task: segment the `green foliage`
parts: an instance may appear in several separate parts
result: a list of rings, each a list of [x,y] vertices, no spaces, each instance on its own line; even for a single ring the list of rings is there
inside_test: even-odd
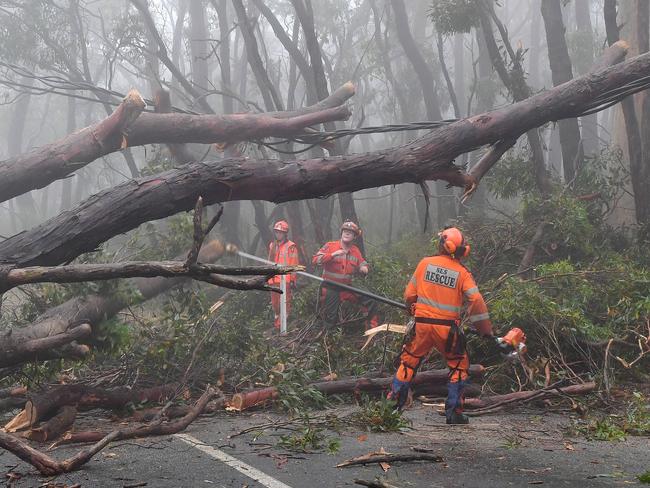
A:
[[[646,484],[650,484],[650,470],[649,470],[644,473],[640,475],[637,476],[637,478],[641,483]]]
[[[480,25],[479,0],[433,0],[430,7],[429,16],[434,23],[437,30],[443,34],[465,33],[469,33],[471,29]]]
[[[629,435],[646,436],[650,435],[650,403],[644,395],[635,391],[627,404],[621,407],[623,414],[601,416],[589,421],[586,424],[577,426],[577,431],[590,439],[605,441],[622,441]]]
[[[528,192],[535,187],[535,178],[531,162],[527,154],[522,152],[509,151],[503,156],[499,162],[486,176],[483,181],[497,198],[504,199],[510,199],[519,196]]]
[[[283,448],[291,451],[307,453],[325,450],[329,454],[334,454],[340,450],[340,439],[336,437],[327,437],[323,428],[313,426],[310,422],[309,417],[303,417],[304,425],[296,432],[291,434],[281,435],[278,445]]]
[[[308,408],[323,408],[327,403],[326,397],[319,391],[312,387],[308,386],[309,382],[314,382],[317,378],[314,370],[305,370],[299,367],[293,367],[289,366],[283,373],[277,373],[280,381],[276,384],[278,391],[278,404],[283,410],[288,412],[295,416],[302,415]]]
[[[354,415],[354,419],[359,426],[364,427],[373,432],[396,432],[410,426],[410,421],[403,416],[401,411],[395,409],[395,403],[383,397],[378,400],[372,400],[365,396],[360,411]]]

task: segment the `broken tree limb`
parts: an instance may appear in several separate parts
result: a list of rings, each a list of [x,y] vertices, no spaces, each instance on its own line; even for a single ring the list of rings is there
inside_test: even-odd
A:
[[[412,453],[396,454],[388,453],[375,452],[350,459],[336,465],[337,468],[346,467],[356,465],[363,465],[384,462],[390,463],[395,462],[426,461],[436,462],[437,463],[444,462],[444,458],[442,456],[425,453]]]
[[[140,389],[130,389],[125,387],[112,389],[94,388],[79,384],[73,385],[60,385],[29,397],[24,409],[3,428],[8,432],[13,432],[34,426],[41,420],[64,406],[75,405],[79,408],[91,408],[120,409],[130,403],[136,403],[149,402],[160,403],[173,396],[177,392],[178,384],[172,384]]]
[[[386,390],[392,382],[392,376],[383,378],[352,378],[334,381],[329,381],[313,383],[308,386],[326,395],[349,393],[356,394],[362,392],[378,392]],[[276,398],[278,394],[278,389],[273,386],[233,395],[229,403],[231,407],[237,410],[244,410]],[[425,390],[432,385],[445,385],[448,379],[448,369],[418,372],[411,384],[416,391]],[[482,375],[484,368],[480,365],[471,365],[469,372],[471,377],[476,377]]]
[[[581,116],[649,87],[650,52],[619,64],[578,78],[497,110],[463,119],[432,131],[427,135],[403,146],[361,154],[289,161],[228,158],[218,161],[189,164],[154,176],[129,181],[91,197],[74,208],[35,227],[0,243],[0,262],[21,266],[61,264],[91,250],[112,237],[132,229],[145,222],[192,209],[198,196],[202,196],[206,205],[232,200],[264,200],[278,203],[324,196],[391,184],[441,179],[455,186],[468,187],[473,180],[451,161],[460,155],[505,139],[517,138],[527,131],[553,121]]]
[[[149,422],[162,417],[166,419],[171,419],[183,417],[192,411],[193,406],[185,405],[178,405],[167,408],[163,413],[161,408],[154,408],[137,411],[132,416],[133,420],[140,422]],[[50,446],[50,450],[63,445],[86,443],[94,443],[99,441],[109,434],[109,432],[101,431],[78,431],[74,432],[67,432],[56,442]],[[209,402],[203,410],[201,414],[212,414],[223,409],[225,402],[225,398],[218,398]]]
[[[540,400],[549,396],[566,395],[582,395],[593,392],[596,388],[595,382],[588,382],[582,384],[572,385],[564,387],[556,387],[550,386],[541,390],[525,391],[521,391],[508,394],[466,399],[465,402],[465,408],[469,410],[477,410],[473,412],[467,412],[468,415],[476,415],[482,413],[490,413],[508,405],[516,403],[525,403],[535,400]]]
[[[164,277],[169,278],[189,278],[201,281],[211,280],[213,274],[236,275],[257,275],[267,278],[271,275],[288,274],[297,271],[304,270],[304,266],[264,266],[232,267],[201,263],[190,263],[179,261],[135,261],[100,264],[80,264],[51,267],[32,267],[12,269],[6,274],[4,280],[0,277],[0,286],[5,286],[5,290],[22,285],[47,282],[60,283],[70,283],[92,281],[101,281],[122,278]]]
[[[49,349],[47,343],[39,343],[45,348],[28,352],[24,350],[24,344],[34,340],[57,336],[61,339],[73,328],[82,323],[88,323],[95,326],[103,321],[111,318],[126,306],[133,305],[136,295],[139,301],[146,301],[184,282],[186,278],[164,278],[134,278],[129,281],[138,294],[98,295],[90,295],[73,298],[49,310],[37,318],[31,325],[14,328],[0,332],[0,368],[11,366],[36,359],[43,360],[58,357],[82,357],[90,351],[86,345],[70,343],[61,348]],[[217,240],[213,240],[202,247],[198,258],[204,263],[215,261],[225,254],[233,252],[236,248],[229,244],[224,244]]]
[[[0,389],[0,399],[11,397],[20,397],[24,396],[27,392],[27,387],[20,385],[22,386],[17,386],[6,388]]]
[[[53,440],[57,438],[62,434],[71,428],[75,420],[77,411],[75,406],[65,405],[59,410],[57,414],[39,426],[31,429],[24,435],[28,439],[43,443],[44,442]]]
[[[76,470],[89,461],[95,455],[113,441],[156,435],[170,435],[182,431],[199,416],[209,401],[217,394],[214,389],[208,388],[189,413],[177,421],[165,423],[159,422],[147,425],[113,431],[97,443],[79,452],[75,455],[62,461],[58,461],[51,457],[29,446],[25,441],[0,431],[0,446],[34,467],[42,474],[46,476],[52,476]]]
[[[0,203],[34,189],[43,188],[54,181],[65,177],[101,157],[128,147],[164,143],[230,143],[274,137],[288,137],[299,133],[307,127],[331,121],[347,120],[352,114],[347,106],[340,105],[302,113],[285,118],[270,114],[195,115],[174,113],[140,113],[145,105],[137,91],[132,90],[119,108],[101,122],[71,134],[62,139],[0,163]],[[339,97],[340,102],[344,104],[344,97]],[[134,118],[136,111],[140,117]]]

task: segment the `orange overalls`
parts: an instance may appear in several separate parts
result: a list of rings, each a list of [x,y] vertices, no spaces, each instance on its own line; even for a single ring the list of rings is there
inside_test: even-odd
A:
[[[459,413],[462,409],[462,385],[468,379],[469,358],[464,346],[464,337],[458,327],[464,298],[469,301],[469,320],[481,335],[492,335],[492,327],[486,305],[470,272],[457,260],[447,255],[424,257],[419,263],[405,290],[404,299],[414,312],[415,320],[415,333],[411,341],[404,345],[400,358],[401,363],[394,378],[398,387],[408,387],[422,361],[434,347],[444,356],[450,369],[449,386],[458,391],[458,398],[452,401],[454,407]]]
[[[346,255],[331,256],[335,252],[343,248],[340,241],[329,241],[313,256],[312,261],[314,265],[323,266],[323,272],[322,277],[327,280],[348,285],[352,284],[353,277],[360,267],[368,264],[357,247],[352,243]],[[366,328],[376,327],[379,321],[375,302],[370,299],[348,291],[342,291],[322,285],[320,291],[320,299],[321,313],[324,320],[330,324],[336,324],[338,320],[338,310],[341,302],[346,302],[358,303],[363,313],[367,314],[368,318]]]
[[[273,240],[269,245],[269,253],[268,260],[280,265],[284,265],[291,266],[299,264],[298,252],[296,244],[289,240],[279,243]],[[289,315],[291,306],[292,290],[296,283],[296,277],[295,273],[286,275],[286,308],[287,316]],[[272,307],[274,312],[274,328],[280,329],[280,294],[273,292],[271,294]],[[276,275],[269,279],[268,283],[273,286],[280,287],[281,279],[281,275]]]

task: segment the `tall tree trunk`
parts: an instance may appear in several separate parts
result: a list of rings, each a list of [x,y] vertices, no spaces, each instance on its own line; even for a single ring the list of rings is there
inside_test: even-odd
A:
[[[315,29],[313,12],[311,0],[291,0],[303,30],[312,68],[316,91],[319,100],[323,100],[329,96],[328,84],[323,65],[323,61],[322,54]],[[352,193],[343,192],[338,195],[341,216],[343,220],[350,219],[359,224],[359,222],[353,198]],[[335,143],[334,149],[329,152],[333,155],[342,155],[342,150],[339,139]],[[326,123],[324,127],[329,131],[337,129],[335,123]],[[357,239],[357,246],[364,252],[364,246],[363,237]]]
[[[499,21],[491,10],[491,5],[481,0],[481,25],[487,49],[494,68],[515,101],[521,101],[527,98],[531,91],[526,83],[523,69],[515,56],[511,55],[512,68],[508,69],[494,37],[493,22]],[[545,163],[542,143],[537,128],[527,132],[528,143],[532,154],[532,160],[537,188],[543,194],[548,194],[550,190],[550,181]],[[514,53],[508,38],[502,33],[502,41],[508,53]],[[490,14],[494,15],[493,19]],[[503,32],[502,28],[498,29]]]
[[[546,32],[549,60],[552,77],[553,85],[557,86],[573,78],[572,66],[565,37],[565,30],[560,0],[542,0],[541,10]],[[565,181],[569,182],[574,179],[576,167],[581,165],[581,137],[577,119],[567,119],[559,122],[559,135],[562,153],[563,173]]]
[[[595,45],[595,42],[590,12],[590,0],[575,0],[575,8],[576,24],[579,35],[579,39],[586,43],[590,47]],[[592,156],[598,153],[599,147],[597,114],[592,114],[581,118],[581,133],[583,141],[583,151],[586,156]],[[584,53],[585,59],[575,60],[574,63],[579,74],[583,75],[590,69],[593,64],[594,58],[592,49],[580,50],[580,53]]]
[[[210,86],[208,60],[208,37],[205,15],[205,0],[191,0],[189,3],[190,33],[190,49],[192,73],[192,82],[199,94],[203,94],[208,91]]]
[[[641,99],[641,138],[643,145],[641,165],[635,169],[632,176],[634,181],[637,177],[639,181],[635,190],[635,204],[637,219],[644,227],[642,235],[647,241],[650,237],[650,116],[650,96],[646,90],[637,96]],[[650,33],[649,29],[650,19],[650,2],[646,0],[636,0],[636,25],[639,54],[650,52]]]
[[[409,27],[409,21],[403,0],[391,0],[391,4],[394,15],[398,39],[404,51],[418,78],[422,92],[428,121],[441,120],[442,116],[436,90],[434,74],[417,45]],[[453,197],[453,193],[446,189],[444,184],[436,183],[436,190],[438,215],[437,221],[438,225],[443,225],[447,220],[456,217],[456,212]],[[425,226],[426,210],[420,205],[420,216],[421,222]]]

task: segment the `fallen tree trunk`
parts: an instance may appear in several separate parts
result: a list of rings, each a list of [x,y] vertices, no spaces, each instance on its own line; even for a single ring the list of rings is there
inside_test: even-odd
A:
[[[42,188],[55,181],[65,177],[101,157],[128,147],[160,143],[230,143],[274,137],[286,137],[300,133],[304,128],[326,122],[348,119],[352,112],[342,103],[354,94],[354,86],[347,82],[332,99],[339,102],[338,106],[312,108],[285,118],[274,114],[193,115],[174,113],[141,113],[144,108],[144,102],[137,91],[131,90],[121,105],[114,112],[101,122],[71,134],[60,140],[36,149],[28,153],[0,162],[0,203],[35,189]]]
[[[171,384],[141,389],[130,389],[125,387],[112,389],[94,388],[79,384],[73,385],[60,385],[29,397],[24,409],[5,426],[4,430],[8,432],[14,432],[32,427],[42,419],[65,406],[75,405],[79,408],[93,408],[116,409],[124,408],[129,403],[141,403],[146,401],[156,403],[161,403],[176,394],[179,386],[175,384]]]
[[[15,386],[7,388],[0,389],[0,399],[11,397],[19,397],[23,396],[28,392],[27,387],[23,386]]]
[[[0,243],[0,261],[17,266],[52,265],[70,261],[82,253],[90,251],[113,236],[130,230],[145,222],[191,209],[200,194],[207,205],[232,200],[265,200],[277,203],[326,196],[331,194],[406,182],[418,183],[428,179],[442,179],[453,185],[469,188],[476,184],[476,179],[466,174],[452,162],[460,155],[500,141],[516,139],[527,131],[550,122],[584,115],[649,87],[650,54],[646,53],[614,66],[588,74],[495,111],[467,118],[437,129],[423,137],[403,146],[362,154],[290,161],[229,158],[218,161],[191,164],[150,177],[129,181],[91,197],[74,208],[36,227]]]
[[[81,337],[74,337],[87,329],[76,330],[83,324],[96,325],[115,316],[121,310],[134,302],[124,294],[109,295],[89,295],[71,299],[49,310],[38,318],[29,326],[15,328],[0,332],[0,368],[12,366],[33,360],[43,360],[55,357],[82,357],[91,350],[86,346],[73,342]],[[136,289],[142,302],[148,300],[173,287],[185,282],[186,278],[139,278],[130,280],[130,284]],[[224,253],[233,251],[230,245],[225,245],[217,240],[213,240],[202,247],[198,258],[204,262],[217,261]],[[64,348],[55,349],[65,343]]]
[[[170,435],[182,431],[199,416],[209,401],[217,395],[216,391],[209,387],[188,414],[177,421],[165,423],[159,422],[147,425],[113,431],[97,443],[62,461],[58,461],[51,457],[31,447],[24,441],[12,435],[0,432],[0,446],[34,467],[42,474],[46,476],[52,476],[76,470],[84,464],[113,441],[156,435]]]
[[[67,405],[61,408],[58,413],[46,422],[39,426],[28,431],[25,435],[26,438],[39,442],[44,442],[58,438],[62,434],[71,428],[75,420],[77,411],[75,406]]]
[[[347,393],[358,394],[362,392],[378,392],[388,389],[392,381],[392,376],[383,378],[353,378],[341,380],[312,383],[308,386],[326,395],[331,395]],[[237,410],[244,410],[276,398],[279,394],[275,386],[242,393],[234,394],[228,405]],[[416,393],[428,391],[431,385],[445,385],[448,379],[448,369],[419,372],[411,383]],[[475,377],[481,376],[484,370],[482,365],[470,365],[470,376]]]

